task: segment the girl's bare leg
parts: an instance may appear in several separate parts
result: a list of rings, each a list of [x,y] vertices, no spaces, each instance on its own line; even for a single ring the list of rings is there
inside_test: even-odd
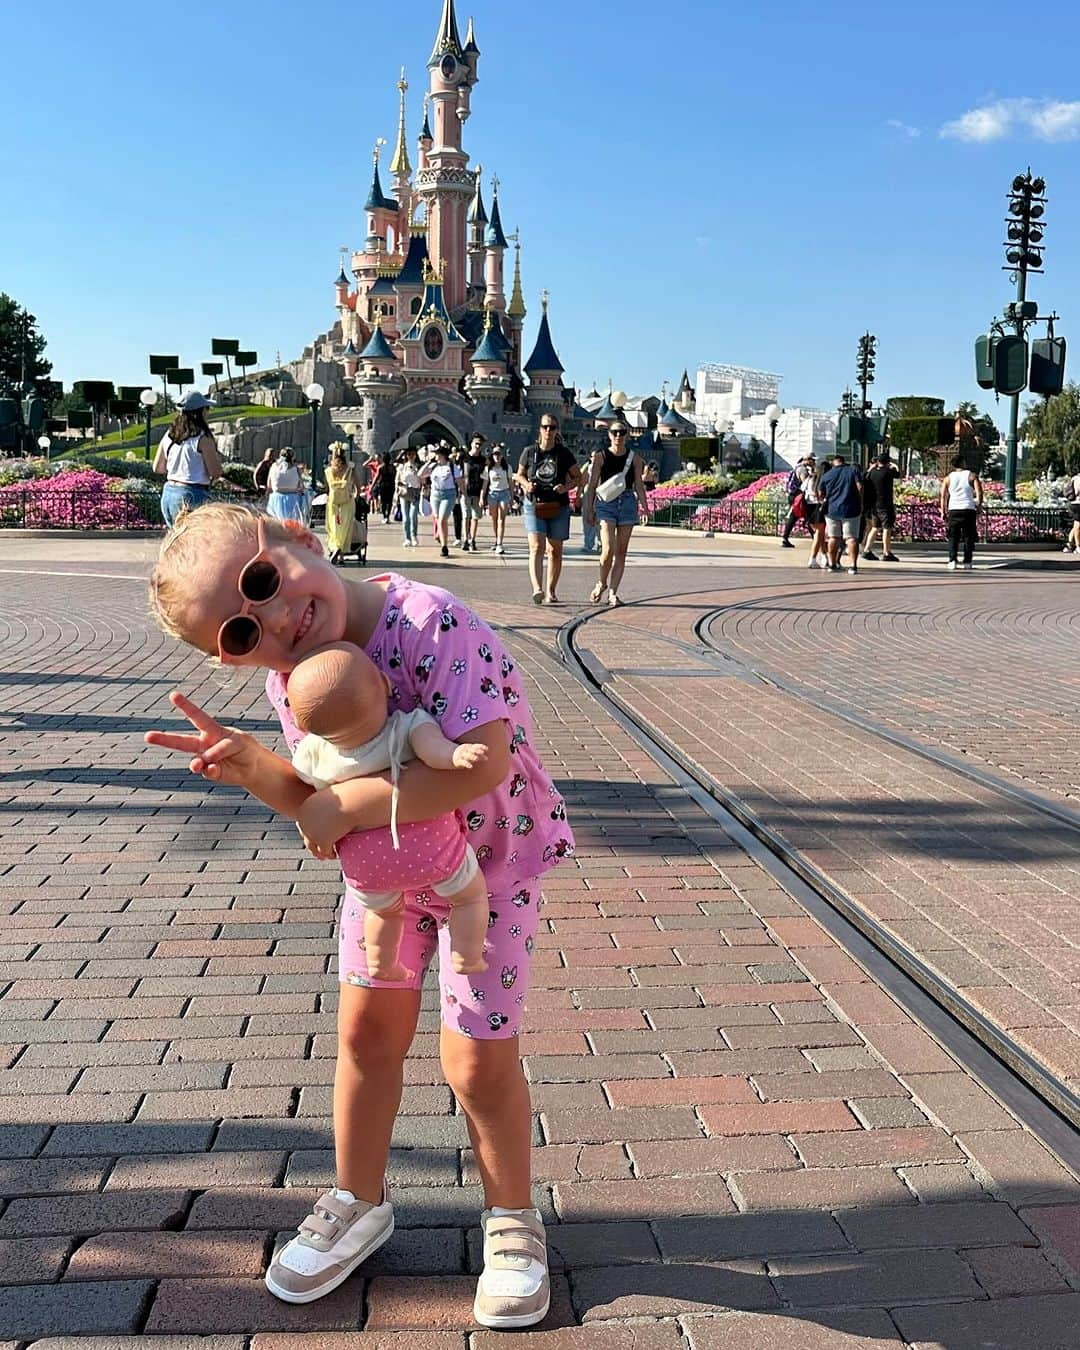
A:
[[[485,1208],[525,1209],[531,1207],[531,1107],[528,1087],[521,1068],[518,1038],[491,1040],[470,1039],[443,1025],[440,1044],[441,1061],[446,1078],[466,1115],[468,1130],[484,1186]]]

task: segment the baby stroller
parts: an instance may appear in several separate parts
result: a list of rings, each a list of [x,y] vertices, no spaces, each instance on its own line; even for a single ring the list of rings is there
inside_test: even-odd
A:
[[[342,557],[354,555],[359,565],[367,566],[369,504],[365,496],[359,494],[355,502],[355,517],[350,548],[343,550]]]

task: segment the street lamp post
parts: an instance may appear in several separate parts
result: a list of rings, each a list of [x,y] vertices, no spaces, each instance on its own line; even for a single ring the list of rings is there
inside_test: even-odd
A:
[[[139,400],[145,416],[145,433],[144,458],[148,463],[151,458],[151,443],[153,412],[157,401],[156,393],[148,387],[140,393]]]
[[[776,447],[777,427],[782,415],[782,410],[777,404],[773,403],[765,409],[765,418],[770,430],[771,451],[770,460],[770,473],[776,473]]]
[[[861,433],[859,443],[859,462],[861,467],[866,468],[865,462],[870,439],[870,435],[868,386],[875,381],[876,353],[876,336],[867,331],[859,340],[857,360],[857,381],[861,390],[860,421]]]
[[[323,386],[313,381],[305,390],[305,395],[308,400],[311,412],[310,463],[310,472],[313,478],[315,473],[318,429],[318,416],[325,392]]]
[[[50,437],[46,435],[41,435],[37,441],[37,445],[47,462],[51,456],[51,441]]]

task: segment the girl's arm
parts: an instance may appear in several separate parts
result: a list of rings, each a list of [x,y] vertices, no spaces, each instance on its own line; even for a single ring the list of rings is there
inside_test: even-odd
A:
[[[398,823],[405,824],[428,820],[463,807],[496,789],[510,774],[510,740],[506,723],[500,720],[472,728],[457,744],[484,745],[488,755],[473,767],[448,773],[416,761],[405,766],[399,781]],[[351,831],[387,826],[391,819],[392,785],[388,775],[360,777],[330,786],[311,796],[301,809],[298,822],[305,837],[319,854],[332,850],[333,844]]]
[[[169,701],[195,728],[195,733],[177,733],[151,730],[145,733],[145,743],[191,756],[189,770],[211,781],[242,787],[274,810],[297,821],[304,805],[315,790],[300,779],[290,763],[265,747],[252,736],[237,729],[224,726],[179,692],[173,691]]]

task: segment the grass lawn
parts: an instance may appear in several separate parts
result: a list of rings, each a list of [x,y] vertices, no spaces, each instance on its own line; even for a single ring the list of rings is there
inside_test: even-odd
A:
[[[128,427],[124,430],[122,442],[120,433],[114,432],[96,441],[86,441],[79,444],[72,453],[126,453],[129,449],[141,453],[145,443],[145,424]],[[250,417],[271,420],[281,420],[308,415],[310,410],[306,408],[267,408],[260,405],[232,405],[208,410],[208,420],[212,422]],[[171,424],[175,414],[171,413],[166,416],[155,418],[151,425],[155,428],[164,428]]]

